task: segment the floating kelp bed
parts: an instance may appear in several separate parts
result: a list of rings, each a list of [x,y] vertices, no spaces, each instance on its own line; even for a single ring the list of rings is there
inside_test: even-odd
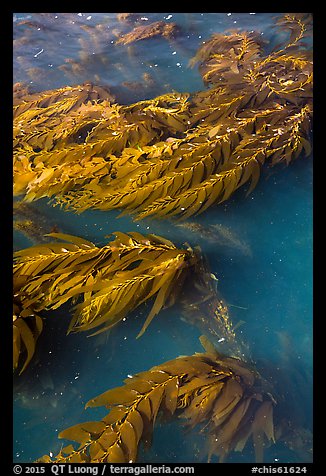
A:
[[[95,341],[97,364],[89,367],[95,356],[88,356],[86,380],[98,369],[103,390],[77,397],[88,407],[106,406],[110,413],[97,413],[92,421],[85,422],[82,413],[70,427],[63,422],[70,406],[62,407],[62,426],[58,436],[76,443],[46,448],[47,455],[34,454],[29,460],[64,462],[125,462],[146,461],[146,452],[159,429],[170,421],[181,421],[199,435],[201,448],[187,457],[199,461],[239,461],[234,454],[248,452],[248,461],[262,461],[274,446],[291,452],[284,459],[311,460],[311,427],[302,407],[288,413],[291,396],[285,394],[283,375],[275,370],[276,363],[254,352],[255,339],[236,309],[246,310],[246,320],[254,319],[248,307],[230,303],[222,290],[228,271],[235,286],[244,286],[241,267],[233,276],[231,266],[223,266],[236,250],[246,267],[259,251],[236,235],[230,226],[209,222],[214,208],[238,217],[242,206],[249,209],[248,198],[257,186],[264,191],[272,179],[268,174],[279,168],[279,178],[311,157],[312,86],[311,15],[298,13],[279,16],[274,24],[285,32],[282,45],[272,49],[257,31],[232,30],[213,33],[189,59],[189,67],[198,68],[204,87],[190,93],[172,91],[126,104],[118,102],[114,88],[89,82],[32,93],[23,83],[14,85],[14,162],[15,228],[34,244],[14,252],[14,297],[13,346],[17,403],[28,408],[27,385],[40,379],[42,388],[33,390],[41,402],[46,389],[55,390],[60,379],[44,373],[43,355],[47,345],[66,345],[54,329],[66,326],[67,340],[76,337],[81,354],[92,351],[88,342]],[[162,41],[177,49],[185,28],[159,20],[142,26],[143,17],[133,14],[116,14],[122,29],[113,43],[115,49]],[[286,372],[294,378],[293,392],[297,391],[308,372],[304,367],[298,376],[288,353],[294,353],[284,331],[279,334]],[[72,225],[64,217],[78,216],[83,232],[95,217],[105,224],[105,232],[94,239],[84,233],[66,230]],[[163,349],[154,366],[146,356],[137,363],[132,355],[141,351],[146,334],[154,332],[156,353]],[[119,329],[127,329],[136,339],[121,352],[111,352],[108,378],[103,371],[109,347],[119,342]],[[101,35],[109,35],[104,23],[98,23],[93,30],[84,24],[78,26],[89,35],[88,44],[95,48]],[[17,25],[51,31],[51,14],[37,14],[40,20],[24,20]],[[162,335],[171,326],[176,354],[167,356]],[[68,61],[70,73],[79,74],[86,57],[80,54],[80,61]],[[122,358],[131,373],[127,379],[117,372]],[[47,200],[55,207],[48,220],[42,210]],[[199,332],[203,353],[193,339],[186,340],[194,332]],[[137,55],[129,48],[129,61],[136,61]],[[61,14],[65,25],[73,14]],[[156,85],[148,76],[145,84]],[[244,213],[243,221],[254,219]],[[164,447],[159,458],[165,462]],[[175,454],[170,462],[181,461]],[[51,332],[58,340],[48,340]],[[146,344],[147,353],[155,352]]]

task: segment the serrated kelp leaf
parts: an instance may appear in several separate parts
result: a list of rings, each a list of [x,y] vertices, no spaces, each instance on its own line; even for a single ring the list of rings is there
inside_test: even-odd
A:
[[[75,451],[75,449],[71,443],[70,445],[68,445],[62,448],[61,452],[64,454],[69,454]]]
[[[157,295],[150,313],[147,317],[145,322],[141,330],[137,336],[137,338],[141,336],[145,331],[153,319],[160,311],[167,299],[167,296],[170,290],[173,283],[173,278],[175,274],[174,271],[171,273],[165,273],[160,281],[160,286]]]
[[[209,386],[202,388],[200,393],[196,394],[192,399],[190,405],[184,410],[181,417],[187,419],[187,425],[194,427],[202,421],[208,419],[215,401],[216,397],[218,394],[222,385],[222,384],[213,386]]]
[[[13,328],[13,371],[17,370],[21,363],[23,365],[19,373],[22,373],[30,362],[34,354],[36,346],[36,343],[43,330],[43,319],[31,308],[26,306],[25,309],[17,296],[14,299]]]
[[[153,386],[153,384],[145,379],[136,378],[138,379],[133,378],[131,379],[129,378],[125,380],[127,390],[130,386],[130,388],[140,393],[141,394],[146,394]]]
[[[211,365],[203,360],[200,356],[189,356],[185,357],[180,357],[166,363],[159,366],[160,369],[172,375],[179,375],[183,374],[188,375],[192,377],[196,375],[202,374],[206,374],[210,373],[211,369]]]
[[[109,413],[103,417],[102,421],[104,421],[107,425],[111,425],[125,418],[126,414],[125,407],[121,406],[116,406],[111,408]],[[86,404],[85,407],[86,408],[91,405]]]
[[[218,439],[218,446],[222,446],[226,444],[231,444],[232,440],[236,439],[236,435],[240,428],[242,423],[243,425],[244,418],[251,402],[251,398],[247,398],[239,403],[230,414],[229,416],[219,423],[222,424],[221,431],[222,435]]]
[[[162,370],[158,370],[152,369],[154,370],[151,370],[141,374],[142,375],[144,375],[144,379],[145,379],[150,382],[159,383],[165,382],[165,381],[169,379],[170,375],[166,372]]]
[[[145,399],[143,399],[139,402],[137,406],[137,410],[140,414],[143,420],[144,426],[144,430],[146,430],[146,422],[147,424],[151,422],[152,412],[152,408],[151,403],[149,398]]]
[[[217,350],[213,344],[208,338],[207,336],[203,335],[199,337],[199,339],[202,346],[206,353],[214,355],[216,357],[218,357],[218,353]]]
[[[89,451],[89,455],[92,461],[98,461],[102,458],[108,453],[106,451],[97,440],[90,445]]]
[[[209,183],[208,184],[209,190],[207,193],[207,200],[203,204],[201,210],[203,211],[210,207],[213,203],[217,202],[223,192],[224,188],[224,184],[223,179],[221,175],[216,174],[216,178],[211,178]]]
[[[223,380],[224,377],[225,379],[225,374],[221,373],[221,375],[216,377],[204,376],[197,377],[193,377],[190,381],[187,382],[182,385],[179,391],[179,395],[186,395],[184,394],[190,393],[207,385],[209,385],[218,380]],[[223,385],[223,382],[220,388],[222,389]]]
[[[158,244],[162,244],[172,248],[176,247],[175,246],[171,241],[163,237],[153,234],[149,234],[148,237],[151,241]]]
[[[254,420],[252,425],[253,427],[253,431],[262,431],[266,436],[268,440],[275,441],[273,422],[273,405],[271,401],[264,401],[256,411]]]
[[[77,453],[75,453],[69,458],[69,462],[72,463],[84,463],[84,460],[81,454],[76,452]]]
[[[248,195],[253,191],[257,184],[260,176],[260,167],[257,161],[253,161],[252,163],[251,170],[251,181],[249,189],[248,187],[247,195]]]

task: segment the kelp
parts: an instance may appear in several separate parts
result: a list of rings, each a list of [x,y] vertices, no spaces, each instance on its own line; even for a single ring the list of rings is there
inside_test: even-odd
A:
[[[117,13],[117,20],[120,22],[125,22],[129,23],[130,22],[132,23],[136,21],[139,19],[139,15],[136,13],[129,13],[123,12],[125,13]]]
[[[33,309],[33,312],[56,309],[68,301],[75,304],[73,317],[67,332],[88,331],[97,328],[99,333],[117,324],[133,310],[151,298],[155,298],[151,309],[137,337],[142,335],[152,320],[163,307],[171,305],[180,291],[186,275],[195,268],[198,259],[191,249],[179,249],[170,241],[155,235],[142,235],[136,232],[125,233],[115,232],[116,238],[103,247],[97,247],[92,242],[75,236],[59,233],[52,233],[48,235],[61,241],[37,245],[14,253],[15,262],[13,271],[15,294],[20,300],[23,309]]]
[[[142,14],[132,13],[122,13],[95,15],[89,15],[81,13],[33,13],[31,19],[25,19],[19,22],[14,16],[14,37],[13,41],[14,53],[13,57],[15,76],[19,77],[28,75],[33,85],[50,84],[54,79],[61,82],[63,74],[73,84],[85,78],[100,83],[107,83],[112,70],[116,65],[112,63],[110,53],[115,49],[119,48],[122,43],[126,42],[128,55],[131,51],[130,48],[135,42],[156,38],[163,41],[172,39],[179,30],[177,25],[168,21],[145,22]],[[52,64],[53,57],[56,53],[57,44],[62,40],[62,36],[68,38],[73,45],[73,50],[79,53],[77,58],[67,57],[58,59],[60,63]],[[39,32],[42,32],[43,48],[33,55],[26,55],[25,50],[29,45],[38,41]],[[35,59],[40,54],[47,58],[49,68],[37,67]]]
[[[161,36],[164,38],[169,38],[173,37],[178,33],[179,29],[176,23],[172,22],[171,23],[167,23],[163,21],[158,21],[145,25],[141,25],[136,27],[128,33],[123,34],[121,38],[116,41],[116,44],[128,45],[129,44],[159,36]]]
[[[196,326],[199,330],[207,335],[215,344],[220,352],[229,356],[245,361],[250,360],[250,355],[249,348],[237,333],[235,332],[240,323],[233,323],[229,311],[228,306],[220,293],[217,285],[218,279],[215,275],[210,272],[209,265],[204,256],[201,255],[196,267],[196,273],[185,283],[183,291],[179,298],[179,302],[181,306],[181,314],[185,322]]]
[[[168,136],[169,123],[173,121],[173,128],[184,129],[184,96],[182,102],[180,95],[172,94],[159,97],[152,101],[143,101],[134,105],[124,107],[104,101],[95,105],[84,104],[76,111],[69,112],[77,100],[61,101],[55,108],[47,109],[47,117],[40,117],[42,110],[33,108],[18,116],[13,138],[17,146],[14,162],[14,193],[18,195],[24,193],[27,202],[46,196],[61,195],[80,188],[90,191],[114,180],[113,187],[118,186],[120,175],[124,175],[122,183],[130,183],[132,175],[137,174],[135,157],[128,162],[128,151],[140,155],[139,148],[148,144],[158,135]],[[40,120],[42,129],[38,135],[29,132]],[[113,159],[125,149],[126,153],[117,161]],[[138,122],[144,110],[147,121]],[[132,173],[126,178],[128,170]],[[42,153],[38,150],[42,147]],[[147,170],[148,164],[144,164]]]
[[[14,110],[14,192],[28,201],[51,196],[58,203],[80,212],[89,208],[116,209],[135,214],[137,219],[151,216],[156,217],[185,219],[229,199],[238,188],[246,187],[249,194],[258,183],[262,166],[283,163],[287,165],[300,156],[309,156],[312,109],[312,57],[301,41],[310,34],[311,18],[306,14],[287,14],[278,21],[278,26],[291,32],[288,44],[264,56],[264,41],[254,32],[233,32],[215,35],[200,48],[190,65],[199,64],[199,72],[209,89],[190,95],[176,92],[128,105],[116,104],[109,91],[86,84],[27,96],[17,88]],[[208,462],[216,455],[222,463],[232,451],[241,451],[252,441],[257,463],[263,461],[263,449],[288,433],[287,421],[282,421],[282,426],[275,426],[274,409],[277,403],[271,388],[245,359],[244,347],[237,337],[224,302],[217,294],[212,282],[217,280],[193,249],[179,249],[170,241],[154,235],[115,232],[116,239],[101,247],[85,239],[59,233],[49,233],[57,241],[35,246],[15,253],[13,343],[14,370],[24,371],[32,358],[43,326],[43,313],[69,302],[74,305],[74,314],[67,332],[91,331],[102,332],[114,326],[144,302],[153,299],[152,308],[138,336],[142,334],[160,310],[173,304],[185,288],[191,289],[192,303],[182,295],[183,316],[225,344],[229,356],[219,354],[206,337],[200,338],[206,352],[175,359],[128,377],[124,386],[109,390],[89,401],[85,407],[104,406],[111,411],[101,420],[80,423],[61,432],[59,437],[76,442],[64,447],[55,457],[43,456],[38,462],[73,463],[104,462],[131,463],[137,461],[140,446],[149,446],[156,421],[163,417],[179,417],[186,427],[199,429],[207,441]],[[168,31],[141,28],[123,36],[116,44],[126,44],[156,35],[171,36]]]
[[[182,219],[202,213],[213,205],[225,202],[240,188],[246,187],[249,195],[257,184],[263,167],[283,163],[287,165],[299,157],[311,155],[310,137],[312,112],[312,52],[302,44],[302,39],[310,35],[311,17],[304,14],[287,14],[278,21],[278,25],[291,31],[289,43],[265,56],[261,36],[254,32],[231,32],[224,34],[216,34],[201,47],[190,64],[199,64],[199,71],[210,88],[190,95],[175,92],[128,105],[120,105],[102,95],[92,96],[86,91],[78,92],[78,87],[69,89],[69,97],[62,99],[62,91],[52,93],[61,100],[47,104],[42,98],[25,101],[15,106],[14,143],[14,193],[29,201],[52,196],[53,202],[80,212],[90,208],[105,210],[117,209],[135,215],[136,220],[151,217]]]
[[[21,83],[15,83],[14,88],[14,117],[20,116],[26,111],[31,109],[35,110],[34,117],[37,113],[41,114],[43,108],[46,113],[48,107],[61,101],[66,101],[69,106],[65,108],[65,113],[71,110],[76,110],[84,103],[101,100],[101,101],[106,100],[113,102],[114,98],[110,93],[108,89],[100,86],[95,86],[89,82],[75,86],[68,86],[52,90],[44,91],[40,93],[35,93],[23,94],[26,90]],[[26,123],[21,124],[26,127],[31,120],[29,114],[26,118]],[[49,114],[46,114],[41,123],[44,123]],[[19,119],[18,125],[22,123],[21,122],[24,116]],[[69,103],[68,98],[72,99],[71,104]],[[58,108],[58,114],[60,114],[60,108]],[[55,111],[51,114],[54,115]]]
[[[93,21],[89,23],[89,18],[83,14],[79,15],[76,13],[32,13],[32,20],[25,20],[18,22],[14,20],[14,38],[13,42],[14,52],[13,54],[15,75],[19,77],[22,72],[24,77],[29,76],[35,86],[53,83],[53,80],[62,82],[62,72],[74,83],[78,82],[81,78],[98,81],[94,64],[90,65],[90,59],[94,58],[93,54],[88,55],[88,61],[81,57],[80,59],[79,70],[83,68],[82,74],[78,80],[76,76],[77,63],[69,64],[69,58],[64,58],[64,63],[60,64],[52,64],[52,61],[57,52],[57,46],[63,37],[69,38],[69,42],[75,42],[75,49],[79,47],[79,42],[85,43],[79,53],[93,52],[97,41],[101,36],[104,42],[112,40],[112,35],[105,20],[99,24],[94,25]],[[48,58],[48,68],[35,67],[37,55],[25,55],[26,47],[33,43],[37,42],[41,30],[42,38],[44,48],[40,50],[43,56]],[[91,35],[87,35],[88,31],[85,31],[88,25]],[[105,55],[98,55],[97,59],[101,60]]]
[[[34,355],[36,347],[36,343],[43,329],[43,319],[37,314],[36,314],[32,308],[22,306],[18,296],[16,294],[14,288],[13,321],[13,368],[14,372],[18,370],[20,375],[25,370]]]
[[[143,334],[155,316],[163,309],[170,307],[179,302],[184,310],[183,317],[187,322],[207,331],[212,337],[220,339],[230,356],[243,358],[247,351],[236,337],[226,304],[218,293],[215,285],[216,277],[210,273],[209,266],[199,248],[177,248],[171,241],[153,234],[143,235],[137,232],[124,233],[114,232],[116,238],[104,246],[98,247],[83,238],[53,231],[44,238],[58,240],[43,243],[15,252],[13,273],[14,291],[14,299],[19,301],[20,316],[41,315],[46,318],[46,311],[57,309],[66,303],[70,304],[72,316],[67,332],[93,331],[92,335],[108,330],[129,316],[132,311],[146,302],[152,307],[136,338]]]
[[[155,424],[158,419],[172,417],[182,419],[183,425],[189,428],[198,428],[208,441],[207,453],[209,462],[215,454],[222,463],[232,451],[242,451],[248,442],[252,440],[257,462],[263,461],[263,448],[275,442],[273,412],[276,403],[271,394],[265,390],[263,381],[258,373],[239,360],[218,354],[212,344],[203,335],[201,341],[207,351],[189,356],[183,356],[156,366],[147,371],[138,373],[125,379],[123,386],[108,390],[88,402],[85,408],[103,406],[111,411],[99,421],[89,421],[75,425],[60,432],[59,437],[77,443],[63,447],[57,455],[52,458],[46,454],[36,462],[67,463],[101,463],[105,462],[118,463],[136,463],[140,446],[149,447]]]
[[[176,226],[189,237],[189,232],[193,234],[196,241],[203,240],[207,245],[214,244],[215,248],[224,252],[228,252],[240,254],[251,258],[253,254],[249,244],[244,241],[228,227],[219,223],[211,224],[204,226],[196,222],[186,221],[181,223],[177,223]]]
[[[279,29],[291,32],[289,42],[279,49],[275,49],[267,56],[263,58],[263,48],[266,44],[260,35],[256,32],[237,32],[231,31],[227,34],[213,34],[210,40],[206,41],[190,61],[191,67],[199,62],[199,70],[205,83],[238,89],[246,90],[246,85],[255,85],[257,99],[263,98],[263,93],[269,97],[273,97],[273,92],[279,100],[284,93],[288,97],[300,96],[301,87],[312,83],[312,58],[311,51],[305,48],[302,39],[311,37],[312,25],[312,18],[310,14],[286,14],[275,22]],[[307,93],[306,89],[301,90]]]
[[[52,239],[46,234],[54,232],[59,232],[58,225],[52,220],[42,213],[32,204],[26,202],[16,201],[13,204],[13,216],[14,220],[13,225],[13,229],[21,233],[26,237],[34,244],[49,242]]]

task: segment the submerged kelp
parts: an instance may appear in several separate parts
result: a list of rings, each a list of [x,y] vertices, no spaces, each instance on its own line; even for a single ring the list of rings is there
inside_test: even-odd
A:
[[[302,155],[310,156],[310,137],[312,110],[312,53],[300,41],[310,34],[311,17],[304,14],[291,14],[279,19],[279,26],[291,30],[290,40],[285,46],[265,56],[261,39],[254,33],[234,33],[214,35],[198,52],[191,64],[198,62],[204,81],[212,85],[209,89],[191,95],[175,93],[125,106],[109,102],[90,101],[73,111],[71,119],[56,122],[56,118],[63,117],[70,111],[72,99],[58,103],[55,109],[44,107],[35,109],[35,104],[25,101],[26,113],[15,118],[17,132],[14,166],[15,193],[24,195],[26,200],[34,200],[46,196],[79,212],[91,208],[105,210],[120,209],[143,218],[148,216],[185,218],[203,212],[213,204],[224,202],[239,188],[250,183],[247,193],[251,192],[258,182],[261,168],[266,163],[271,164],[288,163]]]
[[[256,461],[262,461],[264,448],[275,441],[273,415],[273,408],[276,403],[271,394],[265,390],[263,381],[258,373],[239,360],[219,355],[212,345],[206,345],[206,353],[197,353],[191,356],[177,358],[127,378],[124,386],[109,390],[89,401],[85,407],[105,406],[111,411],[99,421],[90,421],[78,424],[61,432],[58,437],[77,442],[79,446],[70,445],[63,447],[53,459],[46,455],[37,462],[83,463],[92,462],[131,463],[136,461],[140,444],[149,447],[156,418],[174,416],[185,420],[185,425],[190,428],[198,428],[206,436],[208,444],[207,452],[209,460],[216,454],[223,463],[231,451],[242,451],[251,438],[255,449]],[[201,341],[206,344],[207,339]]]
[[[174,23],[166,23],[162,21],[157,21],[144,26],[138,26],[128,33],[124,34],[121,38],[116,41],[117,46],[119,44],[125,45],[137,42],[143,40],[152,38],[157,36],[161,36],[168,39],[175,36],[179,32],[178,26]]]
[[[21,233],[30,241],[34,244],[49,242],[51,238],[47,233],[59,232],[57,223],[50,219],[39,211],[33,204],[16,200],[13,204],[13,216],[14,220],[13,225],[13,229]]]
[[[211,41],[206,41],[192,62],[192,66],[198,64],[204,82],[210,89],[190,95],[175,93],[125,106],[116,103],[110,91],[88,84],[48,91],[31,97],[19,85],[15,103],[15,193],[28,202],[46,197],[80,212],[89,208],[120,209],[142,218],[147,216],[187,218],[227,199],[242,185],[250,191],[256,186],[263,164],[289,163],[300,156],[310,154],[312,63],[310,52],[300,40],[309,34],[310,18],[305,14],[290,14],[279,20],[279,26],[292,32],[287,45],[267,55],[262,37],[255,33],[230,32],[212,36]],[[233,328],[226,306],[216,291],[216,279],[197,252],[190,249],[178,249],[168,240],[150,235],[116,233],[116,246],[112,242],[101,248],[86,240],[62,234],[51,234],[46,239],[56,238],[61,241],[24,250],[16,256],[14,320],[14,370],[23,372],[31,359],[48,309],[55,309],[67,302],[75,305],[75,313],[68,331],[107,330],[149,297],[154,303],[141,334],[157,312],[177,301],[183,305],[181,315],[219,343],[225,353],[221,356],[204,337],[205,353],[176,359],[125,379],[126,385],[106,392],[90,401],[87,406],[105,405],[111,412],[100,421],[82,423],[61,432],[60,437],[77,442],[80,446],[65,446],[56,457],[43,456],[41,462],[135,462],[140,446],[149,446],[155,422],[161,417],[180,416],[189,428],[198,428],[208,442],[208,461],[216,455],[222,463],[232,451],[241,451],[253,441],[257,461],[262,461],[264,447],[282,439],[293,449],[307,429],[297,429],[287,417],[293,410],[290,403],[285,419],[275,419],[280,403],[278,395],[248,362],[248,354],[235,331],[242,321]],[[217,233],[232,243],[224,229],[214,229],[210,224],[206,231],[196,223],[186,222],[180,225],[214,242]],[[66,72],[83,73],[81,65],[92,64],[85,43],[80,55],[81,63],[65,58]],[[108,35],[108,29],[86,26],[82,27],[89,36],[89,43],[95,51],[99,34]],[[162,268],[156,264],[157,248],[166,244]],[[142,249],[150,244],[151,252],[139,251],[144,260],[125,247]],[[151,286],[146,287],[146,277],[157,286],[156,295]],[[280,384],[287,388],[287,378]],[[100,59],[107,64],[107,58],[101,55]]]
[[[120,61],[112,61],[117,50],[132,56],[133,43],[151,38],[172,41],[179,28],[175,23],[160,21],[147,23],[148,18],[136,13],[113,13],[88,15],[84,13],[33,13],[33,19],[25,19],[18,22],[14,15],[15,26],[13,43],[14,73],[17,77],[28,77],[33,85],[44,90],[44,84],[49,85],[56,83],[63,84],[68,80],[71,85],[86,80],[107,85],[111,83],[112,77],[119,71],[125,78],[128,70]],[[66,34],[66,39],[78,53],[75,57],[58,55],[57,46],[62,40],[62,33]],[[36,53],[26,55],[26,50],[42,39],[42,48]],[[48,68],[41,68],[35,60],[39,54],[49,59]],[[57,62],[52,60],[58,56]]]
[[[185,309],[185,319],[200,327],[202,318],[207,324],[207,331],[225,341],[225,346],[231,355],[243,357],[242,347],[237,343],[227,308],[212,283],[213,279],[203,257],[198,250],[177,248],[171,241],[153,234],[143,235],[137,232],[123,233],[114,231],[116,238],[103,247],[97,247],[91,242],[82,238],[62,233],[49,233],[48,237],[61,240],[37,245],[15,252],[13,273],[15,302],[19,303],[15,308],[14,327],[18,318],[34,316],[40,326],[38,313],[56,309],[68,302],[73,303],[73,315],[67,333],[98,329],[95,334],[108,330],[127,317],[132,311],[145,302],[153,300],[152,307],[137,337],[143,334],[153,319],[162,309],[173,306],[179,297]],[[18,367],[19,353],[24,358],[24,349],[16,345],[17,350],[14,356],[14,369]],[[35,348],[36,337],[31,345],[26,345],[29,363]]]
[[[218,223],[204,226],[196,222],[184,221],[186,222],[178,223],[175,225],[189,238],[189,232],[194,235],[194,239],[199,240],[203,240],[207,245],[212,244],[219,250],[225,250],[239,253],[244,256],[252,257],[252,251],[249,245],[233,232],[230,228]]]
[[[68,86],[54,90],[44,91],[41,93],[36,93],[22,94],[23,86],[14,85],[14,104],[13,113],[14,117],[20,116],[17,126],[23,127],[22,135],[17,135],[17,142],[24,137],[24,142],[32,133],[32,127],[43,124],[44,132],[47,130],[44,126],[53,127],[58,124],[58,117],[63,118],[63,114],[78,110],[81,105],[85,103],[107,100],[114,103],[114,98],[108,89],[100,86],[95,86],[89,82],[84,83],[73,87]],[[35,120],[42,114],[44,108],[47,112],[39,121]],[[35,110],[33,114],[29,113],[25,116],[23,113],[31,109]],[[57,112],[52,106],[51,110],[47,108],[56,104]],[[14,127],[14,137],[19,133]],[[61,110],[60,104],[64,104]],[[17,144],[14,140],[14,146]],[[36,121],[31,124],[32,120]]]
[[[17,298],[15,296],[13,307],[13,370],[16,371],[21,365],[20,374],[24,371],[34,355],[37,340],[42,332],[43,328],[43,322],[41,317],[35,313],[33,309],[27,307],[23,307]]]
[[[57,233],[49,235],[64,241],[35,246],[15,252],[14,279],[15,294],[20,298],[23,307],[32,308],[36,311],[55,309],[70,300],[75,304],[81,295],[83,300],[76,305],[74,316],[67,331],[86,331],[99,327],[101,331],[108,329],[123,319],[128,313],[153,296],[156,297],[152,308],[138,336],[140,336],[163,306],[173,303],[178,292],[181,288],[187,272],[196,265],[197,259],[192,250],[179,250],[170,241],[154,235],[144,236],[136,232],[125,233],[115,232],[116,239],[101,248],[96,247],[93,243],[78,237]]]

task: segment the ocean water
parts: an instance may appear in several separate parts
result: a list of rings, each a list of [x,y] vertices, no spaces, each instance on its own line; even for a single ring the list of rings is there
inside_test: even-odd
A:
[[[181,245],[186,242],[200,246],[218,280],[218,289],[228,305],[232,322],[242,322],[238,333],[247,345],[250,357],[264,376],[273,378],[278,393],[284,396],[298,426],[312,430],[312,205],[312,157],[299,159],[286,167],[266,167],[256,188],[248,198],[241,189],[225,204],[211,208],[194,220],[204,226],[218,225],[229,229],[234,239],[231,243],[214,243],[165,221],[149,220],[134,223],[128,215],[118,219],[116,212],[87,211],[79,215],[54,207],[44,198],[31,205],[52,226],[57,225],[63,232],[82,236],[99,245],[106,244],[106,236],[115,231],[135,231],[162,235]],[[235,29],[259,31],[267,42],[267,52],[285,37],[274,28],[277,13],[167,13],[137,13],[144,24],[159,20],[178,23],[181,33],[173,40],[157,38],[123,47],[114,45],[120,34],[131,29],[130,24],[119,22],[116,13],[15,13],[14,18],[14,82],[26,82],[37,91],[90,81],[107,86],[121,103],[126,104],[175,90],[181,92],[193,92],[205,88],[197,69],[188,67],[188,62],[200,46],[212,33]],[[104,408],[83,410],[86,401],[106,390],[120,385],[127,376],[182,355],[190,355],[201,350],[199,339],[201,330],[180,319],[180,310],[176,307],[160,312],[141,339],[135,339],[150,308],[144,304],[108,333],[89,338],[85,333],[64,335],[69,321],[68,308],[50,312],[33,361],[23,375],[14,379],[14,462],[30,462],[51,451],[56,454],[64,443],[56,437],[61,430],[77,423],[101,418],[106,413]],[[180,463],[205,462],[203,435],[195,431],[186,434],[179,422],[156,424],[151,450],[140,454],[139,461]],[[265,451],[265,462],[308,462],[311,457],[304,451],[295,451],[279,442]],[[242,453],[229,455],[228,462],[254,462],[254,452],[249,444]],[[33,244],[24,235],[14,232],[14,247],[19,249]],[[144,72],[152,78],[147,84],[144,80]]]

